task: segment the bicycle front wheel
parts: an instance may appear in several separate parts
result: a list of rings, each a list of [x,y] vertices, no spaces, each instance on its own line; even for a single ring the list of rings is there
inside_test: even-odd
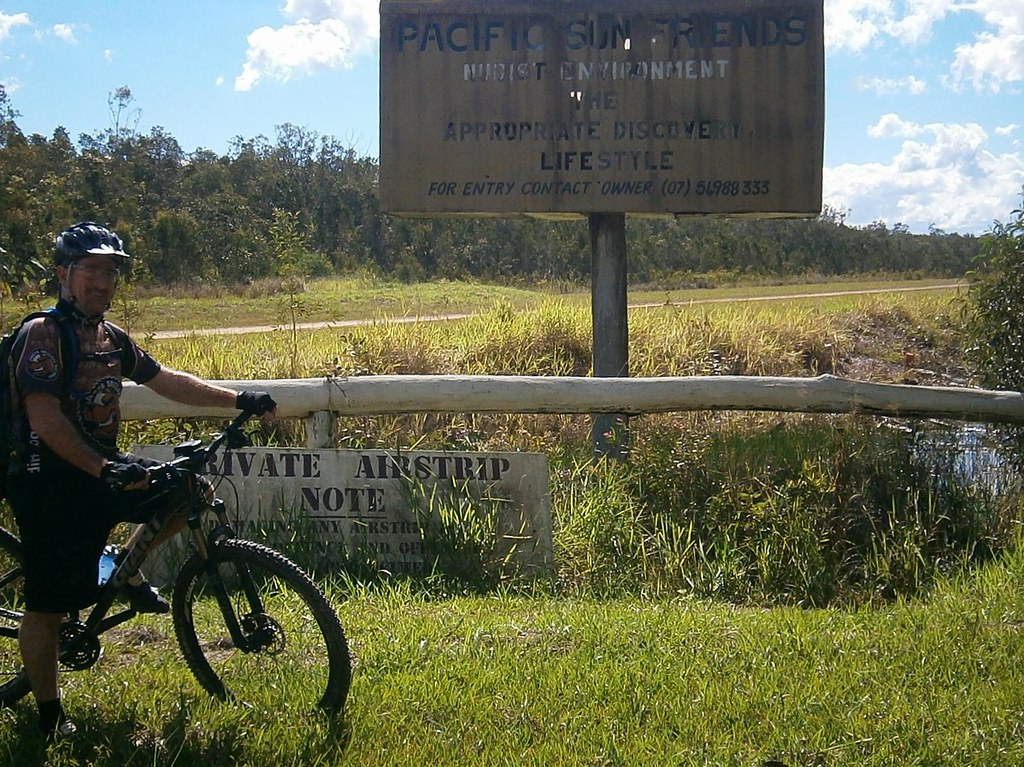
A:
[[[268,547],[249,541],[230,539],[216,544],[207,560],[195,554],[184,564],[176,583],[172,599],[174,627],[184,658],[202,687],[216,697],[273,712],[293,711],[302,715],[318,708],[334,715],[343,709],[352,677],[348,645],[337,615],[320,589],[297,565]]]
[[[18,632],[24,610],[22,599],[22,549],[19,539],[6,530],[0,528],[0,705],[11,706],[30,691],[28,679],[23,670],[18,641]]]

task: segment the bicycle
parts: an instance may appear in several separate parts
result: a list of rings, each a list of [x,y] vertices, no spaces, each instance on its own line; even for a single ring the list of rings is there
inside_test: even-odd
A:
[[[351,663],[347,641],[337,614],[319,587],[293,561],[266,545],[237,538],[230,525],[223,499],[208,500],[200,491],[186,521],[195,548],[178,570],[171,598],[171,614],[179,649],[200,686],[218,699],[282,710],[293,708],[303,713],[320,708],[330,716],[342,712],[351,682]],[[138,615],[131,607],[112,613],[118,593],[144,561],[151,542],[169,515],[159,513],[146,527],[138,541],[123,552],[123,559],[99,590],[98,599],[83,620],[80,613],[69,614],[62,627],[60,651],[61,666],[72,671],[91,668],[103,654],[99,636]],[[0,705],[12,705],[31,690],[22,666],[16,637],[21,619],[21,542],[13,533],[0,527]],[[174,458],[150,471],[158,490],[206,468],[219,449],[238,449],[251,444],[241,428],[253,414],[243,412],[207,443],[194,439],[174,447]]]

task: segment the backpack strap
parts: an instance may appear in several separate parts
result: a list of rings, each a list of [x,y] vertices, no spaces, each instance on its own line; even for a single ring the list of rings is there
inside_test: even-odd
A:
[[[58,307],[52,306],[43,311],[44,315],[54,318],[58,325],[65,385],[69,392],[74,395],[72,391],[77,371],[77,367],[80,356],[80,344],[78,336],[65,314]]]
[[[118,326],[108,321],[104,320],[102,324],[116,344],[121,354],[121,371],[123,376],[130,377],[135,364],[135,358],[130,352],[132,346],[132,342],[127,332]]]

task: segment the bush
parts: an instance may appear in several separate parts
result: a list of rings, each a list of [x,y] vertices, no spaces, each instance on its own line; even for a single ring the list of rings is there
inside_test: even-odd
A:
[[[677,428],[653,418],[635,426],[630,464],[605,464],[572,472],[552,484],[556,514],[555,545],[561,587],[569,595],[682,594],[740,603],[822,606],[915,597],[928,592],[940,576],[984,562],[1009,545],[1019,518],[1015,491],[1000,493],[967,462],[961,432],[926,423],[894,423],[856,416],[829,417],[747,416]]]
[[[1024,312],[1020,311],[1024,302],[1024,203],[1021,208],[1013,212],[1014,220],[1008,224],[996,223],[992,232],[984,237],[976,268],[971,274],[971,286],[968,293],[971,313],[968,325],[970,344],[967,350],[968,358],[975,364],[982,385],[990,388],[1024,390]]]

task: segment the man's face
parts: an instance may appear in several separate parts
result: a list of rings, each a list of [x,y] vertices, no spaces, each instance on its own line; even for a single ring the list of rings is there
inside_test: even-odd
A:
[[[57,274],[62,287],[63,294],[67,297],[73,297],[76,307],[87,316],[97,316],[102,314],[109,308],[115,292],[119,275],[118,265],[113,259],[103,256],[89,256],[78,260],[67,266],[58,267]]]

